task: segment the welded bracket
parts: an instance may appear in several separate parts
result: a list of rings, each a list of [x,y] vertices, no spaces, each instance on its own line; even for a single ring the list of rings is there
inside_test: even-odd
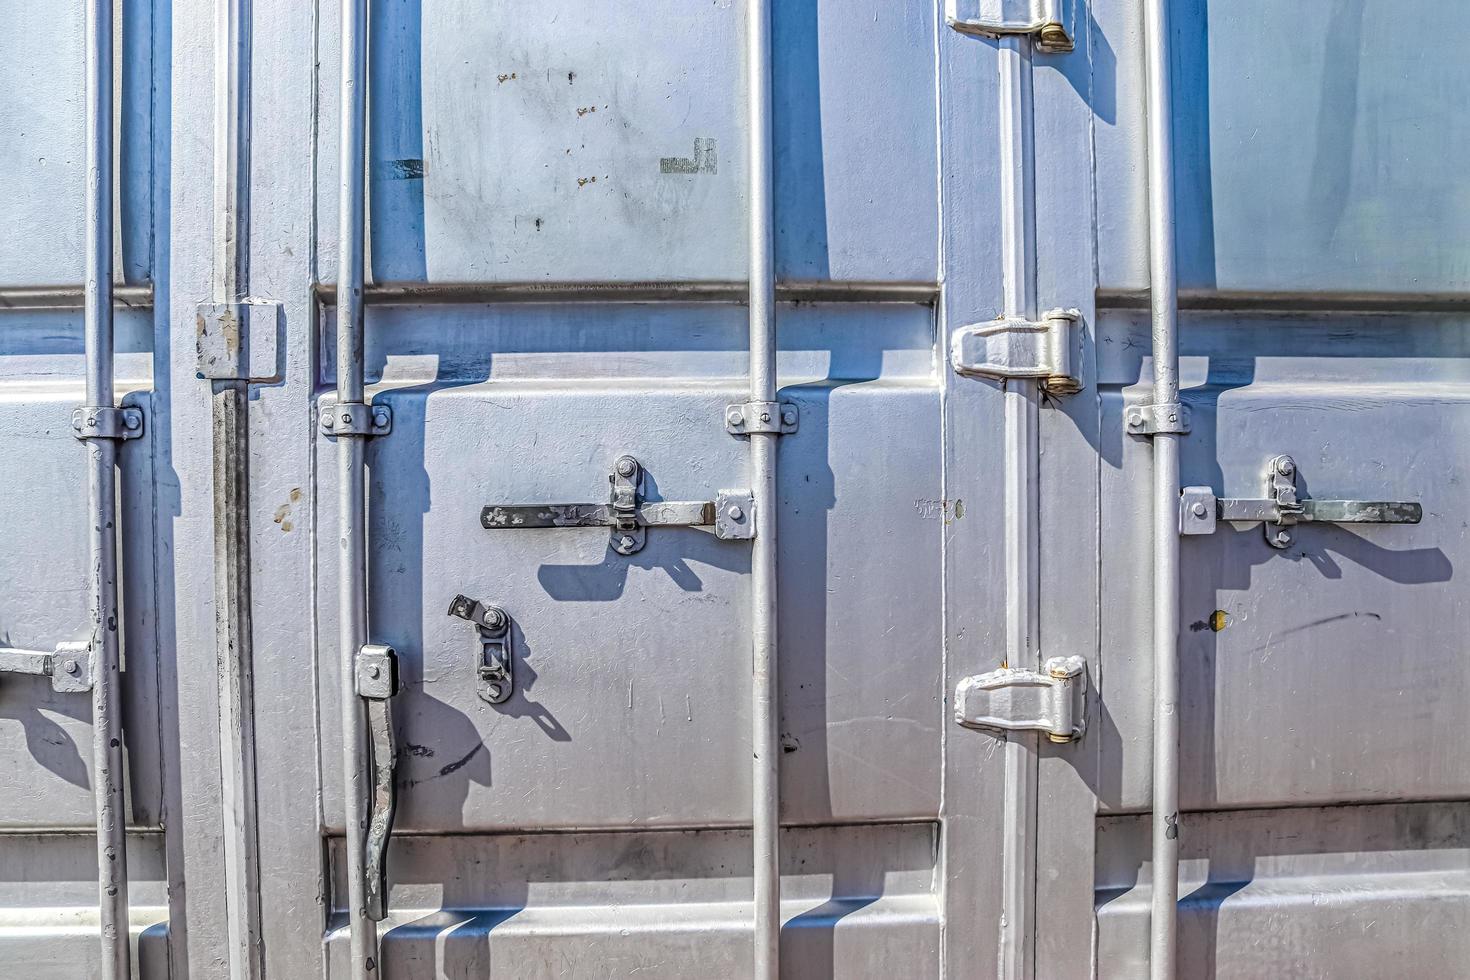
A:
[[[755,537],[754,509],[756,505],[750,490],[720,490],[715,501],[648,501],[644,499],[644,469],[637,459],[624,453],[616,459],[609,476],[610,492],[609,503],[547,504],[520,505],[492,504],[482,508],[481,523],[486,530],[610,527],[610,546],[615,553],[626,556],[639,552],[646,544],[646,530],[651,527],[712,527],[717,539],[742,540]]]
[[[279,376],[277,335],[280,329],[282,304],[277,301],[248,299],[231,303],[201,303],[196,308],[196,376],[205,380],[269,380]]]
[[[1080,311],[1073,309],[1052,309],[1036,322],[1020,317],[1006,317],[961,327],[954,331],[951,342],[951,362],[956,373],[963,376],[1002,379],[1035,379],[1048,391],[1055,394],[1074,393],[1081,388],[1073,365],[1074,328],[1080,319]]]
[[[795,403],[787,402],[783,403],[760,401],[752,401],[727,405],[725,417],[727,431],[733,435],[748,435],[754,433],[765,433],[783,435],[795,433],[799,426],[799,409]]]
[[[1264,480],[1267,496],[1263,498],[1218,498],[1209,487],[1185,487],[1181,492],[1179,518],[1180,533],[1187,536],[1212,534],[1220,521],[1247,523],[1262,522],[1267,543],[1278,550],[1289,547],[1293,539],[1291,528],[1299,523],[1372,524],[1418,524],[1422,519],[1422,507],[1418,502],[1315,499],[1299,499],[1296,481],[1298,469],[1292,456],[1283,454],[1273,457],[1267,464]]]
[[[49,677],[54,691],[60,693],[78,693],[90,691],[94,684],[91,647],[88,642],[65,642],[57,645],[54,651],[37,651],[4,647],[0,649],[0,673],[17,673]]]
[[[142,437],[144,429],[144,417],[141,409],[132,405],[120,408],[108,406],[81,406],[73,411],[72,422],[75,437],[80,440],[103,439],[130,440]]]
[[[477,662],[478,696],[489,704],[500,704],[509,699],[514,691],[514,657],[512,645],[513,632],[509,615],[500,607],[468,598],[462,594],[456,596],[449,606],[448,614],[469,622],[477,627],[479,646]]]
[[[378,404],[324,402],[319,409],[319,424],[322,432],[329,437],[346,436],[370,437],[388,435],[392,428],[392,410],[387,404]]]
[[[1085,731],[1087,674],[1085,660],[1079,656],[1050,658],[1040,671],[1016,668],[1006,668],[964,678],[957,685],[955,695],[955,717],[958,724],[967,728],[1002,731],[1041,731],[1053,742],[1067,742],[1081,738]]]
[[[1072,18],[1073,0],[946,0],[946,20],[950,27],[962,33],[991,37],[1011,35],[1029,35],[1034,37],[1036,47],[1045,52],[1067,52],[1074,49]]]
[[[397,655],[391,647],[367,643],[359,649],[354,668],[356,693],[365,700],[372,774],[372,793],[368,827],[363,853],[367,917],[379,922],[387,915],[386,855],[396,810],[395,772],[397,748],[391,713],[391,699],[398,690]]]
[[[1157,404],[1137,405],[1128,408],[1125,415],[1128,430],[1131,435],[1150,436],[1158,434],[1188,434],[1191,428],[1191,418],[1188,406],[1180,401],[1167,404]]]

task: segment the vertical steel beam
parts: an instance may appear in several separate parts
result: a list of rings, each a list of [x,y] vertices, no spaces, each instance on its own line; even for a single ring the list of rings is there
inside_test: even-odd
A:
[[[93,749],[102,955],[101,980],[127,980],[131,975],[128,887],[126,861],[123,739],[117,573],[116,455],[118,439],[89,437],[85,442],[88,456],[88,500],[94,678],[93,695]],[[114,404],[113,253],[114,109],[113,0],[88,0],[86,11],[86,71],[85,86],[87,175],[84,328],[86,405],[110,407]]]
[[[1006,612],[1005,655],[1009,667],[1032,669],[1039,667],[1039,462],[1040,386],[1036,380],[1018,379],[1004,382],[1003,415],[1005,456],[1004,501],[1005,608]],[[1034,319],[1037,315],[1032,74],[1032,40],[1026,36],[1010,35],[997,41],[1001,186],[1002,275],[1006,315]],[[1008,734],[1004,747],[1005,760],[999,976],[1008,980],[1027,980],[1034,976],[1038,771],[1038,733],[1026,732]]]
[[[367,639],[365,488],[365,434],[340,433],[337,438],[339,461],[339,705],[341,713],[351,967],[350,975],[356,980],[378,976],[379,951],[376,924],[368,915],[364,858],[368,816],[368,764],[365,707],[354,686],[355,658]],[[341,0],[340,154],[339,173],[339,260],[336,302],[337,404],[362,403],[364,392],[363,341],[363,299],[365,232],[365,163],[368,21],[366,0]]]
[[[1153,435],[1153,626],[1154,670],[1150,971],[1153,980],[1168,980],[1175,976],[1179,846],[1178,809],[1179,680],[1178,657],[1179,550],[1177,516],[1179,490],[1179,432],[1159,432]],[[1151,319],[1152,325],[1153,401],[1156,406],[1178,405],[1177,296],[1174,214],[1172,119],[1167,0],[1145,0],[1146,95]]]
[[[213,479],[214,596],[223,846],[228,942],[226,957],[231,980],[256,980],[263,975],[255,750],[251,567],[251,524],[249,510],[249,392],[246,380],[213,381],[211,396]],[[239,302],[248,288],[249,0],[217,0],[215,6],[214,299],[223,305]]]
[[[757,502],[752,557],[752,771],[755,929],[754,933],[755,977],[759,980],[776,980],[780,972],[781,893],[779,837],[779,702],[777,620],[777,433],[766,432],[749,435],[751,488]],[[749,0],[746,29],[748,105],[749,363],[750,400],[774,403],[777,395],[774,246],[773,147],[771,43],[771,0]]]

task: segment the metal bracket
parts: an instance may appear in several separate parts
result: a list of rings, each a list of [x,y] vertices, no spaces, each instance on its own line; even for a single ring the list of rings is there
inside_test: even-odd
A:
[[[278,301],[245,299],[234,303],[200,303],[196,309],[196,374],[203,380],[268,380],[278,377],[277,337],[282,306]]]
[[[73,411],[72,424],[75,436],[79,440],[102,439],[130,440],[142,437],[144,429],[144,417],[141,409],[133,406],[119,408],[108,406],[81,406]]]
[[[509,699],[514,689],[514,680],[511,620],[507,613],[499,607],[473,600],[461,594],[452,601],[448,611],[449,615],[468,621],[477,627],[481,647],[477,665],[480,698],[490,704],[500,704]]]
[[[1291,528],[1299,523],[1331,523],[1418,524],[1422,519],[1422,507],[1418,502],[1315,499],[1299,500],[1296,481],[1297,467],[1293,458],[1284,454],[1273,457],[1267,464],[1264,480],[1267,496],[1263,498],[1218,498],[1209,487],[1185,487],[1180,494],[1179,531],[1185,536],[1212,534],[1220,521],[1248,523],[1262,522],[1267,543],[1278,550],[1289,547],[1293,539]]]
[[[958,328],[952,335],[951,360],[954,371],[962,376],[1006,379],[1036,379],[1047,391],[1057,394],[1068,394],[1080,390],[1080,384],[1073,367],[1073,331],[1082,314],[1076,309],[1054,309],[1045,313],[1039,322],[1019,317],[1006,317]]]
[[[1191,428],[1191,415],[1188,406],[1180,401],[1169,404],[1153,404],[1133,406],[1128,408],[1125,414],[1129,434],[1148,436],[1158,434],[1187,434]]]
[[[1011,35],[1034,35],[1037,48],[1049,52],[1067,52],[1074,49],[1074,42],[1067,21],[1066,0],[946,0],[946,19],[951,28],[963,33],[992,37]]]
[[[795,433],[799,426],[799,409],[795,403],[786,403],[751,401],[727,406],[725,417],[727,431],[733,435],[748,435],[754,433],[764,433],[784,435]]]
[[[339,403],[323,403],[319,409],[319,422],[322,432],[329,437],[344,436],[381,436],[389,434],[392,428],[392,410],[387,404]]]
[[[397,655],[390,646],[367,644],[359,649],[354,666],[355,690],[365,700],[372,775],[372,794],[367,834],[364,844],[365,894],[367,917],[379,922],[387,915],[386,855],[396,810],[395,770],[397,753],[396,736],[392,723],[391,700],[398,688]]]
[[[958,724],[968,728],[1005,731],[1042,731],[1054,742],[1067,742],[1081,738],[1085,731],[1087,678],[1085,661],[1079,656],[1049,658],[1040,672],[1026,669],[1006,668],[961,679],[955,691],[955,717]]]
[[[481,523],[486,530],[591,527],[611,527],[610,546],[615,553],[626,556],[638,553],[646,543],[646,530],[650,527],[712,527],[717,538],[728,540],[746,540],[755,536],[754,514],[755,502],[749,490],[721,490],[715,501],[646,501],[643,496],[644,471],[639,461],[626,453],[616,459],[609,477],[611,488],[609,503],[547,504],[519,505],[491,504],[482,508]]]
[[[88,642],[65,642],[57,645],[53,652],[0,647],[0,673],[18,673],[49,677],[53,691],[60,693],[78,693],[90,691],[94,684],[91,647]]]

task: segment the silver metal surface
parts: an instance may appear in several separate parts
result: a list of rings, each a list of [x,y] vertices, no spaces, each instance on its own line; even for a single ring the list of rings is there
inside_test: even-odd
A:
[[[207,380],[238,380],[269,381],[279,375],[279,354],[277,336],[282,316],[282,306],[279,302],[257,300],[246,302],[212,302],[199,305],[196,318],[196,350],[199,378]]]
[[[1176,401],[1168,404],[1150,404],[1131,406],[1126,412],[1126,422],[1129,432],[1134,435],[1149,436],[1160,434],[1188,434],[1191,426],[1191,417],[1188,405]]]
[[[116,433],[93,431],[91,420],[119,420],[109,413],[95,414],[84,408],[80,420],[86,434],[91,609],[91,646],[94,663],[92,765],[96,815],[98,882],[102,950],[100,980],[125,980],[132,976],[129,929],[122,688],[119,631],[116,477],[117,453],[121,440]],[[113,305],[114,109],[113,4],[110,0],[88,0],[86,7],[86,235],[84,328],[85,406],[112,410],[115,401]]]
[[[781,971],[781,774],[777,551],[777,508],[763,505],[756,511],[750,570],[751,647],[751,784],[754,866],[754,975],[757,980],[777,980]],[[746,97],[749,348],[748,403],[771,404],[778,402],[777,330],[775,304],[776,262],[772,21],[774,0],[749,0],[745,22],[745,85]],[[749,486],[756,500],[767,503],[777,500],[777,453],[780,431],[758,431],[749,433]]]
[[[1003,317],[993,321],[959,328],[951,338],[951,361],[955,372],[965,376],[999,378],[1035,378],[1052,394],[1069,394],[1079,389],[1072,356],[1076,323],[1080,316],[1079,311],[1056,309],[1047,312],[1039,322],[1020,317]]]
[[[729,405],[725,412],[726,429],[733,435],[747,435],[755,433],[774,434],[791,434],[797,431],[799,424],[799,407],[793,402],[752,401]]]
[[[344,794],[350,948],[349,977],[365,980],[378,975],[378,935],[370,904],[366,847],[369,815],[367,782],[370,760],[365,706],[349,682],[358,652],[368,641],[365,456],[367,435],[355,430],[349,410],[348,431],[338,435],[338,538],[340,554],[338,589],[339,697]],[[337,344],[337,407],[364,404],[363,323],[362,291],[364,282],[368,17],[366,0],[342,0],[340,7],[340,53],[338,243],[336,322]]]
[[[392,412],[389,406],[323,399],[318,409],[318,424],[322,433],[329,437],[349,436],[360,437],[389,435],[392,430]]]
[[[1081,657],[1048,659],[1040,671],[1021,668],[1006,668],[966,678],[956,687],[955,718],[958,724],[971,728],[1004,731],[1037,731],[1045,733],[1052,742],[1068,742],[1081,738],[1086,728],[1086,663]]]
[[[387,856],[397,804],[396,767],[398,748],[391,710],[391,699],[398,691],[398,658],[393,648],[379,644],[367,644],[358,653],[353,680],[357,695],[365,701],[373,778],[363,868],[367,918],[378,922],[386,917],[388,896]]]
[[[1142,0],[1144,17],[1144,67],[1146,79],[1146,145],[1148,188],[1148,245],[1151,310],[1152,396],[1152,524],[1153,688],[1152,887],[1149,973],[1153,980],[1172,980],[1176,975],[1179,830],[1178,800],[1180,691],[1178,658],[1180,570],[1177,506],[1181,431],[1187,423],[1179,406],[1179,380],[1173,117],[1168,0]]]

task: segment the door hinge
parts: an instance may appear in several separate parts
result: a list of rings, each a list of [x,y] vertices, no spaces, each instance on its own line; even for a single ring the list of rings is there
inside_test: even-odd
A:
[[[1075,33],[1071,23],[1074,0],[946,0],[946,20],[950,27],[962,33],[991,37],[1010,35],[1029,35],[1034,37],[1036,48],[1046,52],[1068,52],[1073,50]]]
[[[1278,549],[1287,548],[1292,542],[1291,527],[1301,523],[1368,524],[1418,524],[1422,519],[1422,507],[1418,502],[1327,499],[1298,499],[1297,467],[1293,458],[1284,454],[1273,457],[1267,464],[1264,482],[1267,496],[1263,498],[1218,498],[1209,487],[1194,486],[1183,488],[1180,499],[1179,526],[1181,535],[1204,535],[1213,533],[1219,521],[1250,523],[1262,522],[1267,543]]]
[[[489,504],[482,509],[481,522],[486,530],[588,527],[611,527],[610,547],[619,555],[629,556],[644,548],[647,527],[713,527],[717,539],[744,540],[755,537],[754,509],[758,504],[749,490],[721,490],[714,501],[647,501],[644,496],[644,469],[636,458],[625,454],[616,459],[609,477],[611,488],[609,503],[545,504],[523,505]]]
[[[955,715],[957,723],[964,727],[984,730],[1045,732],[1052,742],[1066,742],[1080,739],[1085,732],[1087,675],[1085,660],[1079,656],[1050,658],[1040,671],[1016,668],[1006,668],[964,678],[957,685],[955,695]]]
[[[271,300],[246,299],[231,303],[201,303],[196,308],[196,374],[199,379],[261,381],[272,380],[281,376],[278,361],[278,336],[282,331],[282,303]]]
[[[1057,394],[1075,393],[1081,387],[1073,366],[1074,328],[1080,318],[1080,311],[1073,309],[1054,309],[1045,313],[1039,322],[1019,317],[1002,317],[991,321],[959,327],[952,335],[951,358],[954,371],[963,376],[1008,379],[1036,379],[1050,392]]]

